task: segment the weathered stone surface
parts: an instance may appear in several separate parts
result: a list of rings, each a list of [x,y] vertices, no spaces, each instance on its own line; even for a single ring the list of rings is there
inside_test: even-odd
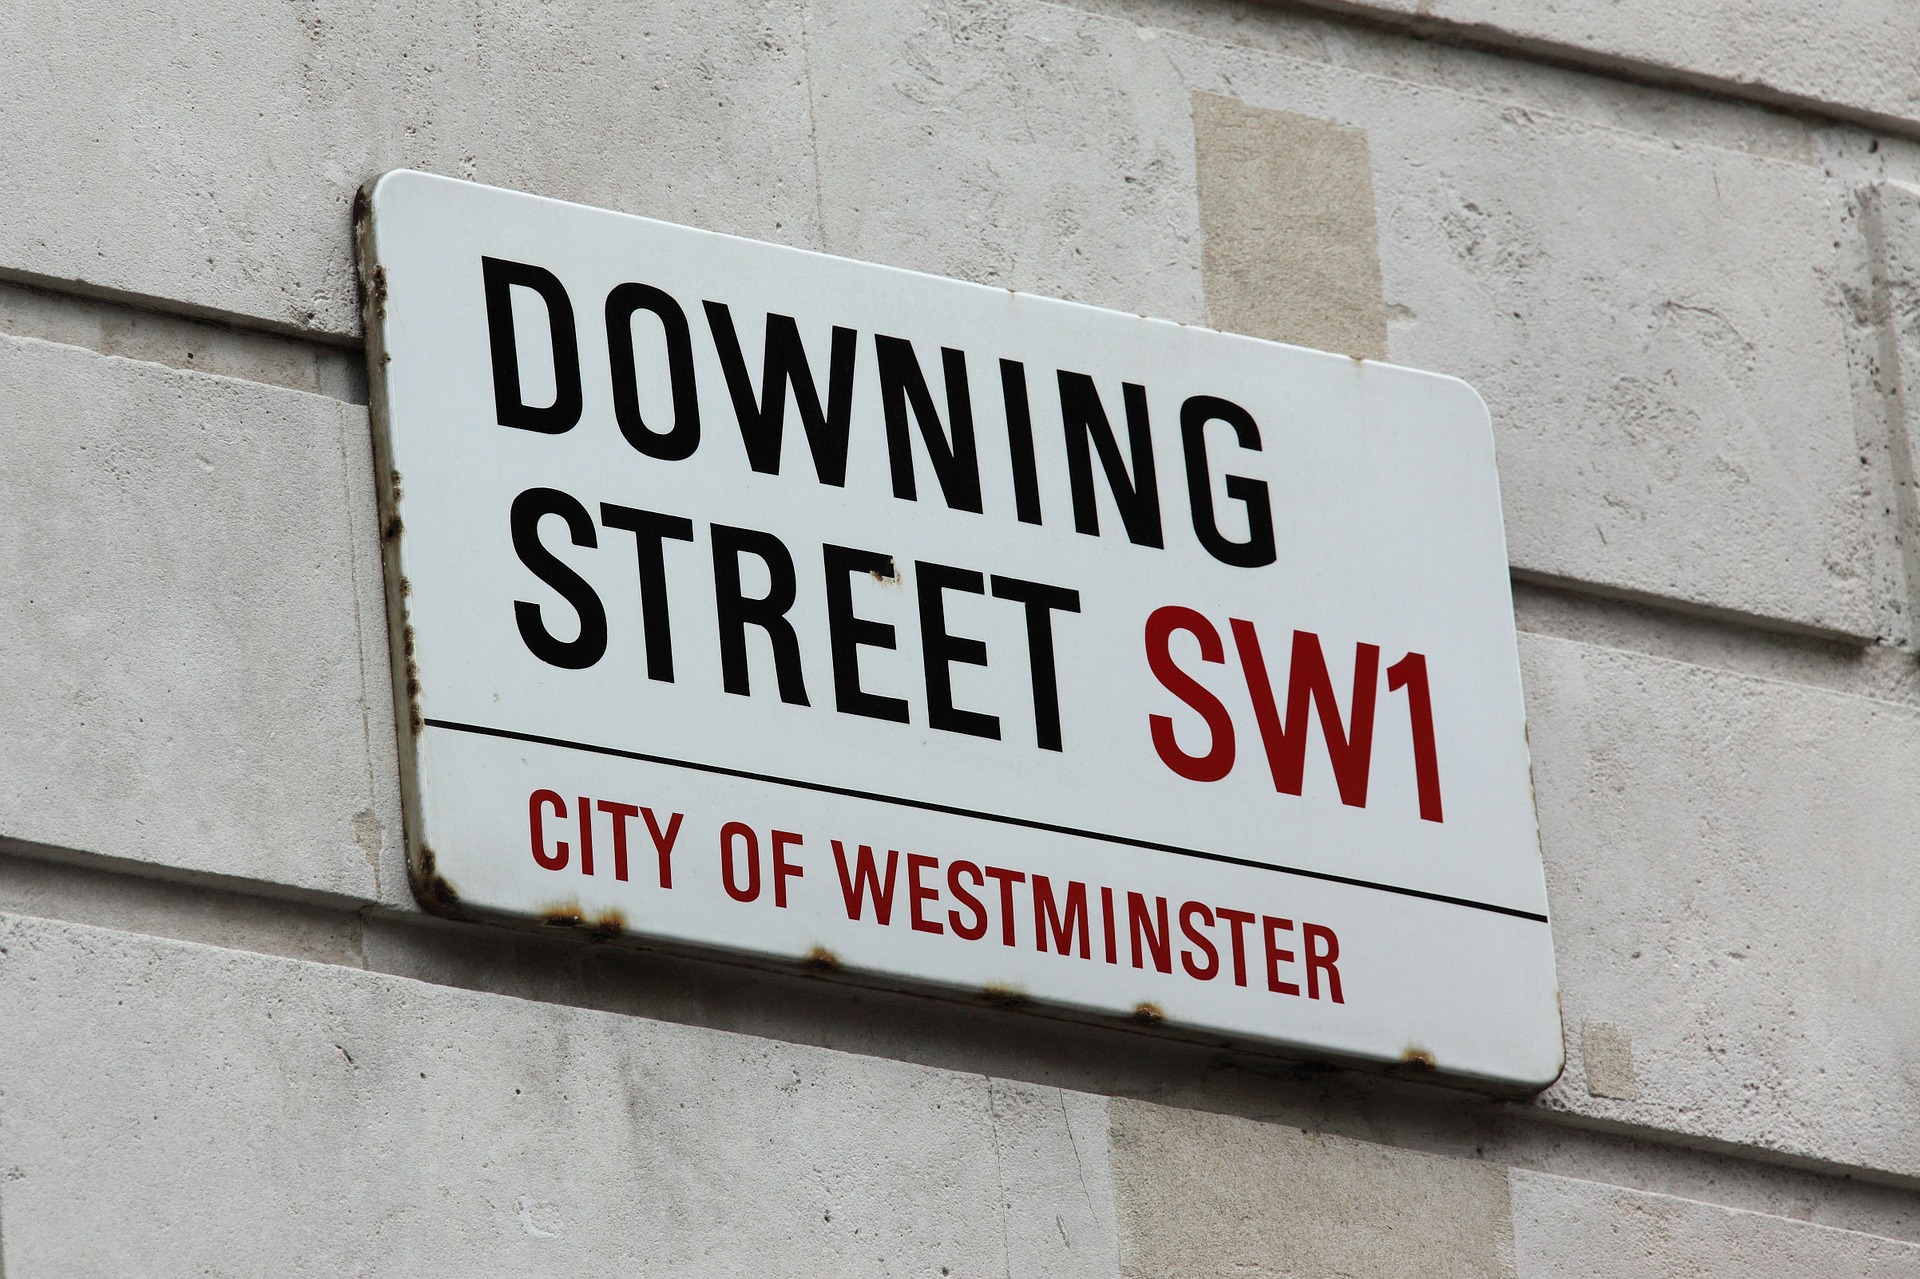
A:
[[[1596,84],[1591,119],[1274,52],[1178,34],[1067,7],[982,0],[916,5],[781,0],[613,13],[575,6],[480,6],[462,20],[347,2],[313,12],[169,6],[133,25],[96,6],[32,7],[20,16],[0,89],[18,213],[0,231],[0,267],[337,336],[356,332],[347,207],[358,183],[402,164],[1190,322],[1204,320],[1202,199],[1219,221],[1219,197],[1196,191],[1193,91],[1361,130],[1370,152],[1391,358],[1464,375],[1488,398],[1499,426],[1514,562],[1534,575],[1861,638],[1888,630],[1851,405],[1833,246],[1856,235],[1834,182],[1815,165],[1749,152],[1742,137],[1677,140],[1620,127]]]
[[[1203,261],[1210,323],[1216,328],[1366,358],[1385,359],[1387,343],[1369,150],[1364,131],[1287,112],[1256,110],[1224,94],[1196,93],[1193,98],[1198,198],[1204,240]]]
[[[369,899],[405,900],[406,886],[395,873],[401,834],[370,451],[365,411],[316,395],[140,363],[28,339],[0,338],[0,398],[7,406],[7,440],[0,462],[0,613],[8,618],[6,678],[0,681],[0,838]]]
[[[1100,1238],[1105,1129],[1100,1099],[730,1034],[460,991],[356,971],[15,917],[0,917],[0,1006],[7,1009],[7,1051],[0,1055],[6,1264],[9,1274],[764,1274],[772,1273],[1113,1275],[1110,1221]],[[1068,1146],[1080,1151],[1080,1176],[1066,1176]]]
[[[811,47],[836,70],[816,90],[827,245],[835,251],[1182,319],[1243,317],[1250,299],[1201,269],[1207,224],[1236,225],[1231,188],[1216,182],[1217,142],[1197,148],[1187,101],[1230,95],[1251,118],[1307,117],[1363,134],[1370,160],[1389,359],[1463,376],[1487,398],[1495,421],[1513,563],[1534,577],[1807,631],[1870,639],[1894,627],[1886,565],[1893,557],[1856,434],[1848,339],[1853,317],[1840,292],[1859,237],[1843,187],[1800,151],[1754,147],[1721,113],[1680,140],[1623,126],[1596,85],[1582,116],[1423,81],[1396,80],[1290,54],[1063,8],[981,0],[904,7],[843,0],[810,26]],[[1274,313],[1306,304],[1316,285],[1269,304]],[[1311,176],[1347,188],[1360,180],[1343,159],[1339,177]],[[1228,295],[1195,302],[1196,276]],[[1276,235],[1275,264],[1293,251]]]
[[[1851,1279],[1909,1279],[1920,1274],[1920,1245],[1767,1214],[1517,1169],[1511,1174],[1517,1279],[1705,1279],[1710,1276],[1847,1276]]]
[[[136,12],[105,3],[23,7],[9,14],[0,86],[14,212],[0,228],[0,268],[135,293],[334,336],[358,332],[349,206],[360,183],[388,169],[409,166],[786,242],[812,243],[816,207],[798,0],[731,0],[720,4],[619,6],[472,1],[428,8],[338,0],[303,6],[163,2]]]
[[[1014,1274],[1115,1277],[1120,1274],[1114,1190],[1109,1147],[1109,1101],[1106,1097],[1017,1081],[988,1079],[999,1183],[1001,1187],[1008,1266]]]
[[[1563,0],[1331,0],[1329,7],[1366,11],[1423,24],[1438,21],[1490,44],[1566,51],[1599,67],[1627,66],[1635,75],[1703,82],[1768,101],[1792,100],[1826,106],[1847,118],[1879,118],[1906,131],[1920,124],[1920,81],[1916,80],[1910,51],[1920,43],[1920,12],[1899,0],[1840,0],[1811,7],[1788,0],[1736,0],[1728,4],[1667,6],[1640,0],[1602,4]]]
[[[231,895],[301,890],[405,904],[365,413],[288,387],[357,396],[348,204],[363,178],[401,164],[1093,303],[1345,348],[1334,330],[1288,327],[1312,297],[1274,292],[1298,244],[1260,256],[1259,200],[1305,191],[1351,214],[1328,285],[1380,308],[1388,356],[1467,377],[1493,407],[1516,567],[1595,597],[1655,600],[1618,639],[1709,662],[1724,638],[1749,674],[1552,639],[1522,639],[1571,1062],[1555,1090],[1504,1115],[1503,1158],[1708,1197],[1737,1181],[1749,1206],[1907,1229],[1899,1191],[1788,1166],[1852,1167],[1903,1185],[1920,1176],[1913,832],[1920,829],[1920,716],[1839,687],[1911,688],[1914,664],[1891,649],[1769,665],[1767,629],[1911,638],[1898,597],[1919,592],[1920,205],[1911,146],[1774,115],[1254,7],[980,1],[756,0],[614,9],[528,0],[417,11],[348,0],[263,8],[162,0],[157,7],[16,5],[0,67],[12,200],[0,237],[0,275],[70,286],[61,303],[9,289],[0,328],[260,380],[234,381],[10,337],[0,340],[0,618],[0,843],[119,859],[145,875],[220,874]],[[1913,1244],[1567,1178],[1505,1170],[1208,1114],[1117,1102],[1110,1174],[1104,1098],[892,1061],[927,1046],[874,1015],[854,1056],[561,1006],[601,968],[548,982],[524,956],[507,979],[545,1004],[354,972],[369,945],[354,916],[286,923],[271,905],[190,912],[171,885],[101,903],[47,876],[11,879],[0,908],[68,919],[0,929],[0,1260],[5,1273],[1095,1273],[1130,1274],[1451,1271],[1519,1275],[1916,1274]],[[1504,44],[1541,44],[1917,120],[1910,57],[1919,20],[1901,0],[1752,1],[1688,10],[1435,0],[1424,10]],[[1263,1075],[1235,1100],[1418,1145],[1425,1123]],[[89,309],[92,290],[305,334],[268,342]],[[375,937],[396,967],[479,973],[491,934],[454,957]],[[327,960],[327,967],[75,926],[77,919]],[[1280,162],[1338,142],[1340,180],[1307,187]],[[1675,623],[1673,607],[1742,624]],[[1230,271],[1209,256],[1238,234]]]
[[[1463,1277],[1513,1275],[1507,1170],[1497,1165],[1425,1154],[1244,1119],[1115,1098],[1111,1106],[1113,1178],[1120,1219],[1123,1274],[1148,1279],[1226,1275],[1248,1276],[1425,1274]]]
[[[830,0],[815,5],[808,21],[823,247],[834,253],[1184,322],[1205,322],[1189,96],[1156,45],[1135,38],[1128,23],[1029,3]]]
[[[366,367],[362,352],[352,347],[319,342],[308,336],[261,332],[90,297],[0,282],[0,333],[87,348],[98,353],[316,393],[363,406],[367,402]]]
[[[1887,505],[1895,528],[1906,592],[1909,648],[1920,640],[1920,577],[1920,185],[1881,181],[1865,193],[1865,222],[1873,283],[1872,307],[1877,343],[1872,362],[1870,385],[1882,414],[1868,417],[1870,429],[1884,434],[1891,490]]]
[[[1568,1072],[1537,1104],[1689,1136],[1905,1176],[1920,1175],[1920,1092],[1914,1088],[1913,1062],[1920,1059],[1920,988],[1907,976],[1920,967],[1920,911],[1911,888],[1914,832],[1920,829],[1920,713],[1915,708],[1532,635],[1521,637],[1535,777],[1566,1023],[1608,1022],[1630,1039],[1633,1099],[1591,1092],[1581,1036],[1570,1036]]]
[[[1379,166],[1383,270],[1395,361],[1457,373],[1476,385],[1494,411],[1512,563],[1530,575],[1767,619],[1816,632],[1872,639],[1891,626],[1875,544],[1887,538],[1855,432],[1840,248],[1859,236],[1841,191],[1814,165],[1632,134],[1587,122],[1441,94],[1381,102],[1370,135]],[[1621,210],[1656,209],[1659,217],[1623,216]]]

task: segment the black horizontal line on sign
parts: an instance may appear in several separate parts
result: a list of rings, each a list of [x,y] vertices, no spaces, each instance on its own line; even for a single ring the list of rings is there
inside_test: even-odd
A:
[[[1202,850],[956,806],[809,781],[505,729],[429,718],[422,721],[428,727],[579,751],[968,818],[1345,885],[1406,896],[1545,923],[1547,915],[1511,907],[1302,868],[1284,866]]]

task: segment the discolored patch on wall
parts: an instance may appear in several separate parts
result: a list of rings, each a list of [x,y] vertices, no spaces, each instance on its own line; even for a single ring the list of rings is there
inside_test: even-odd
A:
[[[1204,289],[1211,324],[1219,329],[1366,358],[1385,359],[1387,342],[1370,152],[1364,130],[1298,114],[1257,108],[1226,96],[1196,91],[1192,97]]]
[[[1303,1131],[1297,1128],[1116,1098],[1111,1104],[1111,1165],[1121,1240],[1122,1274],[1141,1279],[1172,1279],[1229,1274],[1246,1279],[1303,1275],[1437,1275],[1510,1279],[1514,1275],[1511,1199],[1506,1168]]]
[[[1588,1091],[1591,1096],[1633,1101],[1640,1095],[1633,1061],[1631,1039],[1623,1028],[1608,1022],[1588,1021],[1582,1023],[1581,1046]]]

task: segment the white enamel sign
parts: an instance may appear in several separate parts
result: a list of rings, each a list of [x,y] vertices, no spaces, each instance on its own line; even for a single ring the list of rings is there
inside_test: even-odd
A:
[[[1489,418],[1475,391],[1447,377],[815,254],[416,173],[392,172],[370,187],[360,227],[413,866],[421,900],[446,914],[541,921],[1171,1030],[1335,1060],[1408,1063],[1505,1087],[1543,1087],[1561,1070],[1561,1036]]]

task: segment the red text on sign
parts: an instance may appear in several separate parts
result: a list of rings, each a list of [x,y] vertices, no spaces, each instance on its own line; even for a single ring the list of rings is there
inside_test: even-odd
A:
[[[1256,726],[1276,793],[1298,796],[1303,792],[1309,737],[1316,718],[1343,805],[1365,808],[1368,800],[1381,655],[1380,646],[1361,642],[1355,648],[1353,683],[1344,720],[1319,636],[1303,629],[1293,631],[1283,703],[1279,701],[1258,632],[1250,621],[1229,619],[1235,654],[1246,684]],[[1149,715],[1149,734],[1159,757],[1177,776],[1210,783],[1230,774],[1237,756],[1233,717],[1218,697],[1174,661],[1171,637],[1182,632],[1197,640],[1201,662],[1224,665],[1228,660],[1221,633],[1206,616],[1190,608],[1166,605],[1150,614],[1144,631],[1148,668],[1161,685],[1200,716],[1207,733],[1205,752],[1191,753],[1179,743],[1171,716]],[[1419,817],[1441,823],[1443,812],[1431,696],[1425,656],[1410,652],[1385,670],[1388,692],[1406,691]]]
[[[565,870],[571,862],[577,864],[581,874],[591,876],[596,873],[594,850],[596,815],[609,819],[610,826],[613,878],[623,882],[629,879],[629,821],[636,816],[643,820],[657,856],[659,887],[669,889],[673,886],[671,860],[684,818],[682,813],[672,813],[663,827],[652,808],[580,796],[573,805],[574,820],[568,823],[569,807],[566,799],[552,789],[533,790],[528,799],[528,821],[532,858],[541,868],[551,871]],[[560,831],[574,836],[573,842],[548,832],[549,821]]]
[[[1332,927],[1192,900],[1175,905],[1169,898],[1099,886],[1097,898],[1086,882],[956,859],[943,864],[937,857],[875,848],[830,840],[847,918],[893,927],[897,912],[914,931],[951,934],[965,941],[981,941],[993,933],[1002,946],[1091,961],[1097,939],[1104,963],[1172,974],[1176,955],[1187,977],[1203,982],[1226,977],[1242,988],[1260,980],[1275,995],[1301,996],[1316,1000],[1344,1003],[1337,937]]]

